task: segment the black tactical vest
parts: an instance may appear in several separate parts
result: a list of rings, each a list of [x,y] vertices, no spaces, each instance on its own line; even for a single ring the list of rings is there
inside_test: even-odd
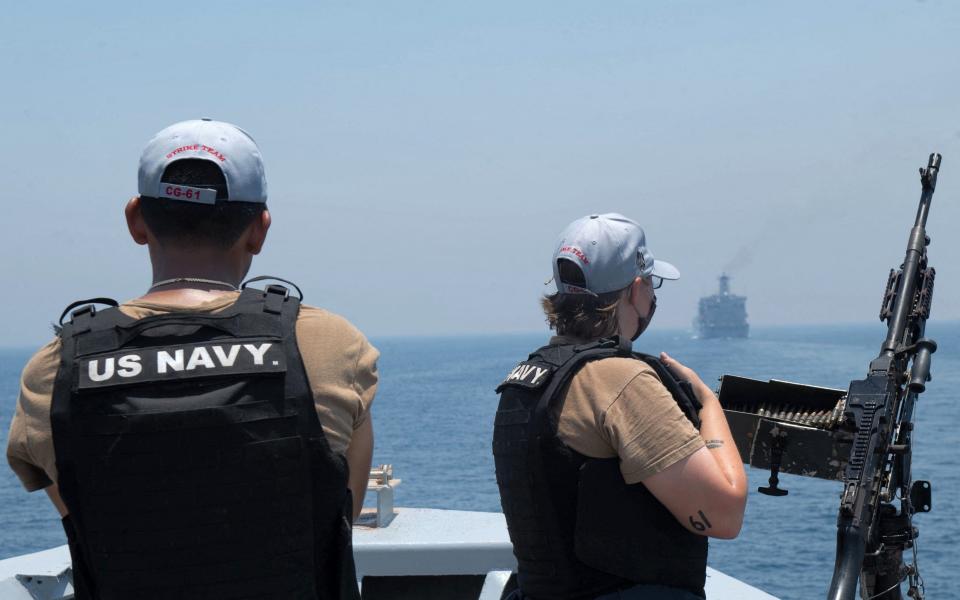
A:
[[[619,458],[597,459],[584,456],[564,445],[557,436],[558,423],[570,379],[588,361],[623,355],[645,361],[652,366],[690,421],[699,429],[699,404],[688,382],[681,382],[656,358],[619,349],[616,338],[580,345],[558,345],[541,347],[518,365],[496,389],[501,395],[495,423],[493,449],[501,500],[518,564],[518,584],[526,600],[567,600],[591,598],[638,584],[657,584],[680,588],[704,597],[707,548],[707,538],[688,532],[642,484],[626,485],[619,470]]]
[[[114,308],[96,312],[90,304],[74,312],[70,323],[63,326],[61,363],[55,383],[51,413],[59,489],[71,515],[65,521],[81,600],[214,599],[234,598],[327,600],[359,598],[351,548],[351,507],[346,459],[330,451],[318,418],[294,332],[300,304],[283,286],[271,285],[265,290],[245,288],[234,305],[219,313],[170,313],[134,320]]]

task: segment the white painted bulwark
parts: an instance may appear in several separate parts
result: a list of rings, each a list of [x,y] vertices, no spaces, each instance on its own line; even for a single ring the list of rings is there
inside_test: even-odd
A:
[[[503,514],[433,509],[398,508],[396,516],[385,528],[355,527],[353,540],[358,579],[365,576],[462,575],[485,575],[496,572],[486,579],[482,595],[483,599],[497,597],[495,587],[504,585],[507,577],[503,574],[516,568]],[[62,546],[52,549],[0,561],[0,597],[4,600],[61,600],[72,596],[72,589],[62,576],[71,565],[68,546]],[[707,568],[706,594],[709,600],[777,600],[770,595],[713,569]]]
[[[370,575],[377,576],[484,574],[498,570],[515,570],[516,564],[508,538],[504,514],[433,509],[398,508],[396,516],[387,528],[355,528],[353,540],[358,577]]]

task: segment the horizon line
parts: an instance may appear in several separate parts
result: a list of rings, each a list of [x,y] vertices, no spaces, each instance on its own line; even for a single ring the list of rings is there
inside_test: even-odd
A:
[[[381,339],[385,340],[404,339],[437,339],[458,337],[463,338],[491,338],[501,336],[531,336],[538,335],[547,336],[551,335],[551,330],[546,329],[538,330],[525,330],[492,332],[486,331],[461,331],[442,333],[411,333],[363,334],[370,340]],[[796,329],[814,329],[828,327],[860,327],[877,326],[878,330],[883,331],[883,324],[876,321],[844,321],[842,322],[803,323],[764,323],[750,326],[751,331],[755,330]],[[649,333],[655,334],[662,333],[679,333],[692,334],[696,332],[692,328],[676,326],[670,327],[652,328]],[[47,342],[37,345],[22,344],[16,345],[0,344],[0,351],[37,349]],[[960,319],[947,319],[933,323],[951,326],[960,325]]]

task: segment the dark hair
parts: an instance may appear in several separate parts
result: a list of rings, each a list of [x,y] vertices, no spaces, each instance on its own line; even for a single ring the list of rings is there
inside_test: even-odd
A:
[[[140,196],[141,210],[145,223],[160,243],[191,244],[216,247],[225,249],[231,247],[251,223],[261,215],[267,205],[261,203],[228,201],[226,180],[220,168],[211,161],[200,159],[183,159],[168,164],[161,178],[163,182],[217,190],[217,202],[212,205],[172,199]]]
[[[580,339],[593,339],[615,335],[617,331],[616,307],[625,290],[619,290],[595,295],[557,293],[545,296],[541,300],[541,306],[544,311],[548,325],[560,335],[569,336]],[[567,259],[561,258],[557,260],[559,275],[559,283],[564,283],[580,287],[586,287],[585,275],[576,263]]]

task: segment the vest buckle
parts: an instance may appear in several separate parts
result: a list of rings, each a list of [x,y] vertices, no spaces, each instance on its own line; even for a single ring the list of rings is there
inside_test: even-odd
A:
[[[289,296],[289,289],[281,285],[276,284],[272,284],[267,286],[264,292],[264,311],[270,313],[278,315],[282,313],[282,306]]]

